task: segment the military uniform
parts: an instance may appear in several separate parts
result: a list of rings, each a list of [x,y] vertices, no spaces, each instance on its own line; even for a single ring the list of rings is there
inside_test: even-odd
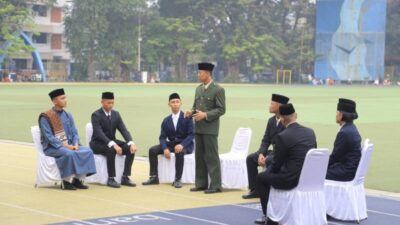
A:
[[[212,81],[209,85],[202,84],[197,87],[193,106],[193,110],[198,110],[206,113],[207,115],[205,119],[200,121],[196,121],[195,126],[195,138],[196,148],[195,152],[196,172],[195,187],[203,189],[209,188],[212,189],[221,189],[221,174],[220,161],[218,151],[219,117],[225,114],[226,109],[225,102],[225,90],[220,86]],[[210,175],[211,180],[210,185],[208,185],[208,175]]]

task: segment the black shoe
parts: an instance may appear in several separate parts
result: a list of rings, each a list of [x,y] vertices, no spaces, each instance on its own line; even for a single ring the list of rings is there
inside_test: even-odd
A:
[[[195,187],[193,188],[191,188],[190,191],[193,192],[203,191],[207,189],[208,188]]]
[[[220,188],[210,188],[206,190],[203,192],[206,194],[212,194],[222,192]]]
[[[154,185],[159,184],[159,180],[157,176],[151,176],[148,180],[142,183],[142,185]]]
[[[107,186],[114,188],[120,188],[120,184],[115,181],[114,178],[108,178]]]
[[[242,195],[243,200],[244,199],[248,199],[257,198],[260,196],[254,191],[250,191],[250,192],[244,195]]]
[[[72,182],[72,184],[75,188],[80,189],[87,189],[90,188],[86,185],[84,185],[82,181],[76,178],[74,178]]]
[[[268,225],[279,225],[279,223],[271,220],[272,219],[267,218],[267,220],[265,224]]]
[[[76,190],[76,187],[71,183],[63,180],[61,184],[61,189],[64,190]]]
[[[131,179],[127,176],[122,176],[121,181],[121,185],[123,185],[131,187],[136,187],[136,184],[130,180]]]
[[[259,224],[264,224],[265,225],[266,223],[266,216],[263,216],[259,218],[254,221],[254,223]]]
[[[182,188],[182,184],[180,180],[176,179],[172,184],[172,186],[174,186],[176,188]]]

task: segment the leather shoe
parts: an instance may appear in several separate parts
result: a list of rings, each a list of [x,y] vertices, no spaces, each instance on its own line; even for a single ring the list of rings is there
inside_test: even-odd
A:
[[[130,180],[131,179],[127,176],[122,176],[121,181],[121,185],[123,185],[131,187],[136,187],[136,184]]]
[[[279,225],[279,223],[271,220],[272,219],[267,218],[267,222],[264,224],[269,225]]]
[[[120,188],[120,184],[116,182],[114,178],[109,178],[107,184],[107,186],[114,188]]]
[[[207,189],[208,188],[195,187],[193,188],[191,188],[190,191],[193,192],[203,191]]]
[[[260,196],[254,191],[250,191],[250,192],[244,195],[242,195],[243,200],[244,199],[248,199],[257,198]]]
[[[72,184],[75,188],[80,189],[87,189],[90,188],[86,185],[84,185],[82,181],[76,178],[74,178],[72,182]]]
[[[64,190],[76,190],[76,187],[71,183],[64,180],[63,180],[61,184],[61,189]]]
[[[172,184],[172,186],[174,186],[176,188],[182,188],[182,185],[181,181],[176,179]]]
[[[254,221],[254,223],[259,224],[264,224],[265,225],[266,223],[266,216],[263,216],[259,218]]]
[[[159,180],[157,176],[151,176],[148,180],[142,183],[142,185],[152,185],[159,184]]]
[[[221,189],[217,188],[210,188],[206,190],[203,192],[206,194],[212,194],[222,192]]]

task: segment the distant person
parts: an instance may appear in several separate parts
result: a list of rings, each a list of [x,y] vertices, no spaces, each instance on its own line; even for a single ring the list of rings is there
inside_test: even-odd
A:
[[[358,166],[361,156],[361,138],[359,133],[353,121],[359,117],[356,111],[356,103],[352,100],[340,98],[337,107],[336,117],[336,121],[341,127],[336,137],[333,150],[330,156],[326,179],[330,180],[341,181],[350,181],[354,179]]]
[[[61,189],[65,190],[88,189],[88,186],[84,185],[83,181],[85,177],[96,173],[95,163],[93,153],[89,148],[80,145],[80,140],[74,122],[72,115],[63,109],[67,106],[67,102],[64,89],[57,89],[50,92],[49,95],[54,105],[52,108],[47,111],[40,114],[39,119],[39,124],[41,132],[43,149],[46,156],[54,157],[62,179]]]
[[[241,197],[245,199],[256,198],[260,197],[256,191],[256,179],[258,172],[258,166],[265,167],[272,162],[273,155],[271,154],[273,149],[269,150],[269,147],[273,147],[275,143],[274,137],[283,130],[284,130],[284,126],[281,122],[279,114],[279,107],[283,104],[288,104],[289,98],[285,96],[277,94],[272,94],[271,101],[269,107],[269,113],[275,114],[269,118],[266,127],[260,146],[257,152],[248,155],[246,161],[248,177],[249,192]]]
[[[309,150],[317,147],[315,134],[313,130],[300,125],[296,121],[298,117],[292,104],[284,104],[279,107],[279,111],[281,123],[287,128],[275,136],[275,140],[274,159],[271,165],[271,168],[257,175],[256,183],[257,191],[260,196],[260,201],[262,208],[263,216],[254,222],[258,224],[277,225],[279,224],[267,218],[267,206],[269,198],[269,192],[271,186],[277,189],[288,190],[295,188],[298,184],[301,172],[306,155]]]
[[[132,166],[137,148],[135,143],[134,143],[130,133],[127,129],[118,111],[113,110],[114,104],[114,95],[111,91],[102,93],[101,108],[92,113],[91,119],[93,130],[92,138],[90,142],[90,146],[95,154],[99,154],[104,155],[107,159],[107,167],[108,177],[107,186],[114,188],[120,188],[120,184],[115,179],[116,174],[115,169],[115,159],[116,155],[125,155],[125,161],[123,174],[121,178],[121,185],[133,187],[137,185],[130,180]],[[125,140],[125,142],[116,139],[116,129],[120,132]]]
[[[180,108],[182,104],[180,97],[177,93],[172,93],[169,97],[169,101],[168,105],[171,109],[172,114],[165,117],[161,125],[161,130],[159,138],[159,143],[149,149],[150,175],[149,181],[143,182],[143,185],[148,185],[159,184],[158,173],[158,155],[162,154],[169,160],[171,156],[171,152],[175,153],[175,178],[172,185],[176,188],[181,188],[182,184],[181,180],[184,166],[184,155],[192,153],[194,145],[193,141],[194,137],[194,133],[193,122],[191,118],[185,118],[183,113]]]
[[[195,142],[196,146],[195,155],[196,170],[195,174],[195,187],[189,190],[192,191],[203,191],[207,194],[217,193],[222,191],[221,170],[220,161],[218,151],[218,138],[220,121],[220,117],[225,114],[226,109],[225,98],[225,90],[219,85],[214,82],[212,78],[212,72],[214,68],[214,65],[210,63],[198,63],[198,78],[203,83],[196,88],[194,103],[192,109],[185,113],[185,117],[193,117],[195,121]]]

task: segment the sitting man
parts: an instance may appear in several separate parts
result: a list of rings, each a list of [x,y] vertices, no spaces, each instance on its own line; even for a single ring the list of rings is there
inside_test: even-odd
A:
[[[354,179],[361,157],[361,138],[356,126],[354,125],[353,121],[359,117],[356,111],[356,104],[353,100],[345,99],[340,98],[337,106],[336,121],[341,127],[336,137],[333,150],[330,156],[326,179],[330,180],[341,181],[350,181]]]
[[[149,181],[143,182],[143,185],[159,184],[158,173],[158,155],[163,154],[166,158],[170,159],[170,153],[174,151],[176,160],[175,163],[175,179],[172,185],[176,188],[181,188],[182,186],[181,180],[183,171],[184,161],[184,154],[188,154],[192,153],[194,144],[193,143],[193,122],[191,118],[185,118],[183,113],[180,109],[182,103],[178,94],[174,93],[169,96],[169,107],[171,108],[172,114],[167,116],[163,121],[161,125],[161,133],[159,139],[159,144],[154,146],[149,149],[150,173]]]
[[[84,185],[83,181],[85,177],[96,173],[96,170],[93,153],[89,148],[81,146],[78,134],[72,115],[64,110],[67,104],[67,102],[64,89],[56,89],[49,93],[49,95],[54,105],[53,107],[47,111],[40,114],[39,119],[39,124],[41,132],[41,140],[43,147],[44,154],[47,156],[54,157],[62,179],[61,189],[65,190],[88,189],[88,186]]]
[[[136,146],[132,139],[131,135],[127,129],[118,111],[113,110],[114,102],[114,94],[111,92],[103,92],[101,101],[102,107],[94,112],[91,117],[91,120],[93,128],[93,134],[90,145],[94,153],[104,155],[107,159],[108,180],[107,185],[114,188],[120,188],[120,184],[117,183],[114,178],[116,176],[115,167],[115,160],[116,154],[121,155],[125,155],[125,162],[123,174],[121,180],[121,184],[127,186],[134,187],[137,185],[129,179],[136,150]],[[116,139],[116,132],[117,128],[122,135],[126,142],[121,141]]]
[[[254,153],[248,155],[246,161],[247,168],[249,189],[249,193],[242,196],[245,199],[256,198],[260,197],[256,191],[256,179],[258,172],[258,166],[264,167],[268,166],[269,167],[273,159],[272,151],[267,151],[270,146],[274,147],[274,139],[277,134],[284,130],[284,127],[280,121],[279,114],[279,108],[281,104],[288,104],[289,98],[285,96],[277,94],[272,94],[271,101],[269,108],[269,113],[275,114],[269,118],[261,144],[258,151]]]
[[[302,168],[307,152],[311,149],[316,147],[316,138],[313,130],[300,125],[296,122],[297,118],[297,115],[292,104],[280,105],[279,111],[281,122],[286,128],[280,133],[275,136],[274,158],[270,168],[263,172],[257,175],[256,184],[257,191],[260,196],[260,202],[262,207],[263,217],[255,221],[254,223],[272,225],[277,225],[278,223],[268,219],[266,216],[266,211],[269,197],[270,185],[277,189],[289,190],[295,188],[298,184]]]

